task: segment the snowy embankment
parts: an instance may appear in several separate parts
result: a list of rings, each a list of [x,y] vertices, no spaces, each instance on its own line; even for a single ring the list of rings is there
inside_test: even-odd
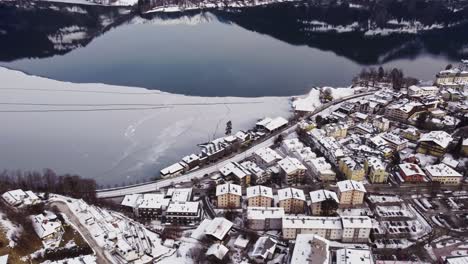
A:
[[[22,231],[22,227],[14,224],[9,220],[5,217],[7,216],[1,212],[0,213],[0,230],[1,230],[6,233],[5,234],[9,242],[8,247],[12,248],[16,246],[16,242],[15,241]]]
[[[48,167],[54,169],[59,173],[74,173],[94,178],[101,184],[132,183],[157,175],[160,169],[191,153],[199,153],[196,144],[224,135],[225,123],[230,120],[233,125],[233,131],[251,128],[259,118],[267,116],[282,116],[286,118],[290,115],[289,99],[285,97],[244,98],[228,97],[200,97],[171,94],[153,90],[97,84],[79,84],[63,82],[27,75],[21,72],[0,68],[0,122],[4,125],[0,131],[0,169],[40,169]]]
[[[297,111],[313,112],[313,111],[322,105],[320,98],[320,89],[313,88],[308,95],[295,99],[292,104],[293,108]],[[355,88],[347,87],[343,88],[323,87],[322,90],[330,89],[332,98],[335,100],[348,96],[353,95],[356,90],[362,88],[360,87]]]

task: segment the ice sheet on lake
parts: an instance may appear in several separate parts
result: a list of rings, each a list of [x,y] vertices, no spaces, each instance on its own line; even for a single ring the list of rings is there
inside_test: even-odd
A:
[[[223,135],[227,121],[231,119],[234,131],[251,128],[259,118],[266,116],[280,116],[287,117],[290,113],[289,100],[285,97],[244,98],[226,97],[198,97],[170,94],[158,91],[139,88],[122,87],[100,84],[77,84],[57,81],[25,74],[21,72],[0,68],[0,121],[2,125],[0,132],[0,169],[21,169],[26,170],[51,168],[60,173],[74,173],[94,178],[101,184],[127,183],[139,181],[159,174],[160,169],[178,160],[185,155],[198,151],[196,144]]]

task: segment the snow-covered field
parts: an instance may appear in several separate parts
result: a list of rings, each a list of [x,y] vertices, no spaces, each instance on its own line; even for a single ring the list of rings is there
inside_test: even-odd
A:
[[[94,178],[101,184],[132,183],[159,174],[160,169],[177,161],[185,155],[198,151],[196,144],[223,135],[227,120],[232,120],[233,131],[251,128],[258,119],[265,116],[280,116],[287,117],[290,113],[289,99],[285,97],[241,98],[229,97],[198,97],[170,94],[154,90],[97,84],[77,84],[57,81],[25,74],[21,72],[0,68],[0,121],[3,125],[0,131],[0,169],[41,169],[49,167],[60,173],[74,173]]]

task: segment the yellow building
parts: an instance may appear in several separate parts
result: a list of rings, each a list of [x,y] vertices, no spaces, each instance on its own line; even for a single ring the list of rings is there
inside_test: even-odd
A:
[[[345,175],[347,179],[352,180],[361,181],[364,179],[365,173],[363,166],[355,161],[351,158],[350,157],[346,157],[339,160],[339,168],[341,172]]]
[[[322,127],[322,130],[325,131],[326,136],[331,137],[338,139],[345,138],[347,135],[348,126],[346,124],[340,123],[335,123],[333,124],[328,124]]]
[[[233,184],[229,183],[225,183],[227,184],[218,185],[216,189],[217,203],[217,207],[220,208],[237,208],[241,207],[241,202],[242,190],[240,185]]]
[[[459,185],[463,177],[460,173],[454,170],[454,169],[443,163],[439,163],[441,164],[427,166],[425,169],[427,176],[434,182],[439,182],[444,185]]]
[[[340,203],[340,205],[358,205],[362,204],[364,200],[364,196],[366,192],[364,185],[360,182],[352,180],[347,180],[343,181],[337,182],[338,190],[338,196]]]
[[[369,181],[372,183],[383,183],[387,182],[388,176],[385,165],[384,164],[379,158],[373,157],[368,157],[365,162],[364,167],[365,165],[365,170],[368,174]]]
[[[270,207],[272,206],[273,198],[273,192],[271,188],[259,185],[255,186],[252,186],[247,188],[246,195],[249,207]]]
[[[417,152],[434,156],[439,157],[443,156],[446,152],[449,145],[453,139],[451,135],[444,131],[432,131],[426,134],[422,134],[418,144]]]
[[[284,188],[286,189],[282,189],[278,190],[278,194],[279,206],[285,209],[285,213],[300,214],[304,213],[306,200],[305,197],[303,190],[298,189],[294,188]]]

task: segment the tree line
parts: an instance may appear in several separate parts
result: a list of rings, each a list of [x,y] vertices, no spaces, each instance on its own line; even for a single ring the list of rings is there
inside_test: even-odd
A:
[[[13,171],[5,170],[0,173],[0,192],[3,193],[7,191],[16,189],[31,190],[35,192],[51,193],[55,193],[80,199],[83,199],[88,202],[93,203],[96,201],[96,190],[97,186],[95,180],[84,178],[78,175],[65,174],[63,175],[57,175],[52,169],[46,169],[41,172],[37,171],[23,171],[19,170]]]
[[[381,66],[378,68],[371,67],[369,68],[363,68],[359,75],[353,79],[353,83],[357,84],[358,83],[362,85],[369,86],[369,85],[374,86],[378,82],[383,82],[390,83],[395,90],[399,90],[405,87],[409,87],[409,86],[418,84],[418,80],[412,77],[405,77],[403,71],[400,69],[395,68],[391,69],[385,69]]]

